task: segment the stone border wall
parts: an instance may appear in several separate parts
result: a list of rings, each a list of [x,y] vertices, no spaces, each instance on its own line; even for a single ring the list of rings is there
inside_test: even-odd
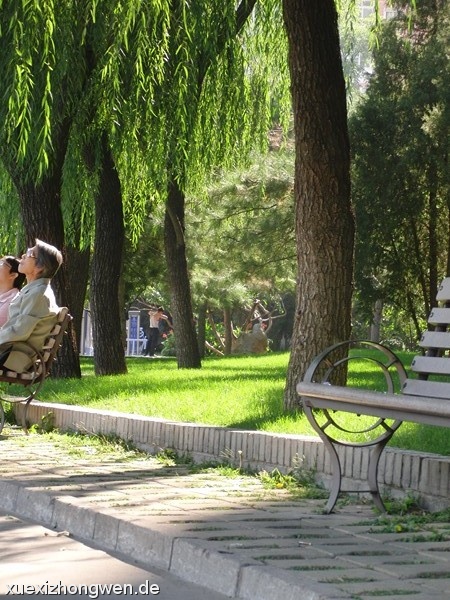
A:
[[[168,448],[191,455],[195,461],[226,460],[236,465],[257,470],[278,468],[286,473],[299,460],[305,469],[313,469],[317,474],[317,478],[326,486],[331,477],[330,461],[322,441],[316,437],[241,430],[197,424],[178,422],[124,413],[98,410],[82,407],[38,402],[30,405],[28,411],[29,423],[39,423],[46,414],[53,413],[54,426],[62,430],[74,430],[94,434],[112,434],[152,453]],[[394,497],[400,497],[410,494],[417,498],[425,508],[439,510],[450,507],[450,457],[390,448],[386,448],[380,460],[378,476],[382,492],[389,493]],[[370,450],[366,448],[356,448],[341,446],[339,452],[343,473],[342,488],[364,491],[367,487],[366,477]],[[17,404],[16,410],[19,414],[24,407]]]

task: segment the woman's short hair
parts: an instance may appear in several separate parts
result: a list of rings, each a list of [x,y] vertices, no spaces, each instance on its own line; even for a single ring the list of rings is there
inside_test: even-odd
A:
[[[25,280],[25,276],[23,273],[19,273],[18,268],[20,261],[15,257],[11,255],[3,256],[3,261],[7,263],[10,268],[10,272],[16,274],[16,276],[13,283],[13,287],[20,290]]]
[[[62,253],[54,246],[42,241],[43,240],[36,239],[36,250],[37,248],[36,265],[43,270],[41,270],[40,278],[52,278],[57,272],[63,261]]]

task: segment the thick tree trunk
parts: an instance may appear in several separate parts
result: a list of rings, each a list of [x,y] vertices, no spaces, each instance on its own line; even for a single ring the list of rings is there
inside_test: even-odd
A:
[[[99,375],[105,375],[126,373],[125,352],[121,328],[121,315],[119,299],[120,281],[125,236],[120,182],[105,135],[102,141],[103,155],[99,189],[95,204],[95,236],[91,282],[91,305],[92,317],[95,373]]]
[[[55,135],[53,144],[54,152],[51,167],[39,183],[30,180],[30,174],[26,167],[17,165],[14,157],[9,156],[7,152],[3,153],[2,160],[17,190],[20,202],[21,215],[26,238],[25,242],[27,246],[34,245],[36,237],[55,246],[62,251],[64,258],[64,264],[53,279],[52,284],[59,306],[68,306],[71,311],[72,301],[72,296],[68,274],[71,265],[66,252],[63,220],[61,208],[61,193],[62,169],[66,151],[69,129],[67,125],[60,128],[59,135]],[[78,351],[75,330],[72,324],[68,327],[68,335],[64,337],[63,345],[52,368],[52,375],[60,378],[81,377]]]
[[[201,368],[201,363],[193,316],[191,295],[184,234],[185,226],[185,200],[184,195],[175,181],[169,183],[165,215],[164,234],[165,249],[171,298],[171,312],[173,317],[174,331],[176,338],[176,351],[178,368]]]
[[[21,204],[21,212],[26,233],[26,246],[33,246],[37,237],[55,246],[63,252],[64,258],[63,266],[57,273],[51,282],[59,305],[66,306],[71,310],[71,301],[72,297],[68,272],[72,268],[64,245],[64,232],[60,202],[59,190],[60,182],[58,177],[46,177],[40,184],[25,183],[17,187]],[[64,342],[52,369],[52,375],[56,377],[81,377],[75,326],[71,323],[68,329],[68,335],[64,337]]]
[[[354,218],[350,201],[350,166],[345,87],[341,62],[336,8],[334,0],[315,2],[308,0],[283,0],[284,19],[289,43],[289,59],[296,139],[295,193],[298,273],[296,300],[296,310],[291,353],[285,392],[285,409],[292,409],[300,406],[295,386],[313,357],[327,345],[349,338],[351,327],[351,312],[354,236]]]

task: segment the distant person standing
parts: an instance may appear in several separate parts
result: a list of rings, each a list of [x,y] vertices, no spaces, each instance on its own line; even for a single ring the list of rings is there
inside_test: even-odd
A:
[[[159,341],[160,329],[160,323],[163,319],[169,323],[168,316],[164,314],[164,310],[163,307],[160,307],[149,310],[150,323],[147,343],[144,355],[147,356],[155,356],[156,349],[158,345]]]

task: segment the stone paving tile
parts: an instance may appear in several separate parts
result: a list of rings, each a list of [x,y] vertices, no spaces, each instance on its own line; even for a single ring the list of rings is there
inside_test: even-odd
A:
[[[425,581],[421,579],[410,579],[411,583],[414,583],[423,587],[433,592],[437,592],[441,594],[446,597],[450,597],[450,583],[448,578],[449,576],[446,578],[430,578]]]
[[[368,575],[367,569],[357,568],[349,569],[335,566],[337,567],[333,570],[322,571],[321,573],[316,573],[316,576],[319,582],[324,583],[346,584],[353,583],[362,583],[382,581],[385,579],[382,573],[374,571]]]
[[[226,548],[226,552],[232,552],[240,556],[250,558],[264,562],[271,560],[278,561],[283,560],[283,565],[277,565],[287,569],[294,567],[301,571],[304,565],[309,565],[314,561],[324,560],[329,568],[330,564],[328,560],[320,558],[322,555],[314,550],[296,555],[291,554],[292,547],[284,546],[279,541],[263,544],[263,540],[253,540],[256,545],[252,548],[248,548],[252,540],[242,542],[232,542],[225,545],[221,544],[222,548]],[[297,563],[294,565],[288,565],[286,556],[296,556],[292,560]]]
[[[334,573],[339,574],[348,570],[347,566],[337,561],[330,560],[329,557],[316,557],[312,556],[294,567],[290,567],[288,570],[294,571],[300,574],[307,574],[317,580],[321,579],[325,573]],[[367,578],[367,570],[365,570]]]
[[[332,558],[340,557],[341,559],[364,556],[368,557],[367,566],[370,566],[372,557],[383,556],[385,557],[391,554],[388,548],[383,548],[379,546],[374,548],[359,544],[359,542],[355,543],[355,540],[347,539],[344,544],[339,545],[321,542],[315,545],[316,548],[321,550],[326,554]]]
[[[411,597],[411,600],[416,600],[417,594],[424,593],[423,587],[412,582],[394,581],[385,581],[371,581],[352,583],[343,583],[339,584],[339,588],[346,591],[360,599],[371,598],[371,599],[380,597],[392,600],[392,597],[402,596],[404,600]],[[428,593],[432,593],[429,589]]]
[[[389,555],[367,556],[360,557],[356,556],[336,556],[337,560],[341,560],[356,566],[382,571],[384,570],[384,564],[388,565],[386,570],[391,573],[392,569],[397,570],[402,566],[429,564],[434,564],[436,562],[419,555],[412,550],[408,555],[391,553]]]
[[[434,552],[438,552],[442,553],[442,558],[447,557],[447,560],[450,561],[450,540],[443,540],[441,541],[433,540],[425,542],[412,539],[412,540],[408,542],[395,541],[391,545],[399,549],[399,551],[407,551],[409,547],[413,546],[414,551],[426,554],[430,553],[434,557]]]
[[[439,600],[448,599],[448,595],[443,595],[439,592],[434,592],[427,590],[422,592],[415,589],[413,590],[404,590],[398,594],[394,592],[391,593],[389,590],[383,590],[383,595],[377,596],[370,592],[369,594],[359,594],[356,596],[351,596],[351,598],[357,598],[357,600],[374,600],[374,598],[381,598],[381,600]]]
[[[406,579],[410,580],[415,579],[419,579],[423,581],[428,578],[433,579],[444,578],[448,580],[450,578],[450,574],[448,570],[448,566],[442,563],[440,564],[420,563],[412,565],[401,565],[389,563],[387,562],[377,566],[377,570],[393,577],[397,577],[399,579]]]

